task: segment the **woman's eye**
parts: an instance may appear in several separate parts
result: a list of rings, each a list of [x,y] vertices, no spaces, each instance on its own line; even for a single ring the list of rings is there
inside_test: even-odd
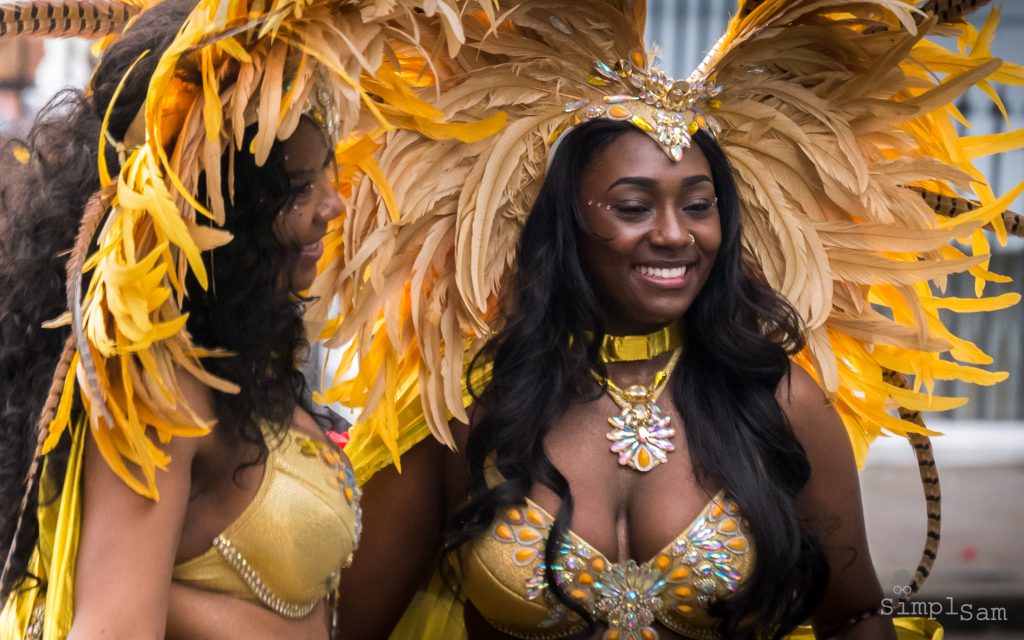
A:
[[[684,206],[684,211],[697,214],[709,212],[715,205],[715,200],[705,200],[701,199],[690,203]]]
[[[649,206],[643,203],[628,202],[614,205],[614,208],[618,213],[629,216],[636,216],[644,214],[650,210]]]
[[[307,182],[302,184],[294,186],[292,189],[292,193],[295,198],[299,198],[307,196],[312,192],[314,186],[313,182]]]

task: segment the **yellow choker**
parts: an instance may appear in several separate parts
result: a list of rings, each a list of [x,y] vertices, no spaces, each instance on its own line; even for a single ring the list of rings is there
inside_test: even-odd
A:
[[[605,335],[600,348],[600,357],[603,362],[643,361],[651,359],[679,348],[682,344],[682,329],[678,323],[672,323],[651,334],[622,336]]]

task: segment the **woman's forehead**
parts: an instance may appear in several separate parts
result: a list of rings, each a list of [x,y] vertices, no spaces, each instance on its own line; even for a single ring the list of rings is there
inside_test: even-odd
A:
[[[583,177],[584,181],[591,179],[597,179],[608,184],[623,176],[633,176],[653,179],[657,181],[677,182],[696,175],[711,175],[710,165],[703,151],[696,144],[685,150],[681,159],[677,162],[668,156],[660,145],[646,134],[639,131],[628,131],[619,136],[612,142],[600,150],[589,163]]]
[[[284,163],[286,172],[290,174],[299,174],[318,171],[322,169],[328,157],[330,150],[326,133],[320,126],[307,118],[302,118],[294,133],[283,144]]]

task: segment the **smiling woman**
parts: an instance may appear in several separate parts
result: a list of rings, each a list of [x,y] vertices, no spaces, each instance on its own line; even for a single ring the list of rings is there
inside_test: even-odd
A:
[[[511,0],[499,23],[468,11],[461,25],[478,56],[436,56],[439,102],[449,114],[504,110],[509,124],[487,141],[462,146],[398,131],[375,156],[393,190],[358,189],[345,228],[346,263],[316,290],[339,296],[339,314],[332,327],[360,371],[324,396],[361,409],[346,450],[364,487],[366,538],[345,581],[357,595],[339,602],[343,638],[612,639],[837,637],[872,639],[896,637],[896,625],[881,612],[882,595],[867,546],[856,469],[871,439],[883,431],[920,438],[921,424],[891,416],[955,405],[920,392],[945,374],[986,381],[991,374],[949,361],[986,362],[988,358],[941,327],[939,310],[951,307],[927,283],[968,268],[982,281],[984,257],[963,255],[946,243],[965,234],[982,249],[986,223],[1001,234],[1003,200],[979,188],[980,206],[955,221],[928,206],[981,179],[951,128],[958,114],[947,102],[981,81],[1024,82],[1024,68],[985,56],[995,20],[979,33],[962,23],[957,3],[904,3],[887,0],[741,0],[719,44],[687,79],[666,78],[643,49],[643,0]],[[959,51],[940,51],[924,34],[961,36]],[[917,620],[899,635],[933,637],[936,626]],[[987,141],[986,150],[1020,146],[1017,132]],[[902,373],[917,375],[916,388],[899,387]],[[929,572],[930,546],[912,588]]]
[[[337,169],[332,145],[325,131],[309,119],[301,121],[296,131],[283,145],[283,160],[291,191],[289,200],[274,223],[274,234],[281,243],[295,253],[294,265],[291,270],[290,287],[292,291],[305,291],[310,287],[317,273],[317,262],[323,254],[323,241],[329,221],[340,215],[342,208],[337,181]]]

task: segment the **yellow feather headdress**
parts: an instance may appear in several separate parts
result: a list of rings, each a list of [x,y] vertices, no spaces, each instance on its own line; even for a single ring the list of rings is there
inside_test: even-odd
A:
[[[314,289],[326,300],[337,294],[341,307],[322,334],[338,346],[352,341],[324,398],[362,408],[350,444],[360,478],[391,462],[428,430],[450,446],[449,418],[466,419],[462,382],[465,362],[503,322],[496,302],[509,281],[519,232],[543,180],[551,145],[566,128],[592,117],[623,119],[654,135],[674,158],[695,128],[712,129],[734,169],[741,201],[744,242],[765,279],[796,306],[806,324],[808,348],[797,357],[829,393],[848,430],[859,462],[876,434],[929,433],[920,425],[892,414],[893,409],[944,410],[963,402],[931,395],[933,380],[953,378],[988,385],[1006,376],[979,368],[992,358],[945,328],[938,310],[984,311],[1016,304],[1019,295],[952,301],[935,292],[950,274],[969,270],[977,279],[979,296],[984,282],[1002,279],[987,270],[986,226],[1005,239],[1004,213],[1024,184],[997,198],[973,162],[979,157],[1024,146],[1023,130],[988,136],[960,137],[954,126],[963,119],[951,102],[975,85],[999,102],[991,83],[1023,84],[1024,67],[994,58],[989,49],[999,11],[994,9],[980,32],[945,2],[931,2],[927,12],[901,0],[742,0],[721,41],[684,84],[676,84],[650,68],[644,47],[645,3],[641,0],[519,0],[502,3],[498,17],[463,11],[464,46],[456,53],[431,60],[441,92],[434,103],[446,112],[473,118],[502,111],[508,124],[495,135],[478,142],[436,141],[415,131],[394,131],[372,155],[389,191],[366,179],[357,185],[334,254]],[[666,92],[676,90],[676,125],[666,138],[644,93],[651,78]],[[970,211],[953,218],[928,203],[972,192]],[[951,52],[925,38],[930,35],[956,36],[960,50]],[[913,390],[893,385],[885,370],[914,375]],[[342,379],[352,362],[359,362],[355,378]],[[971,247],[965,251],[949,243],[956,238]]]
[[[101,189],[87,210],[69,266],[68,313],[51,325],[70,323],[74,328],[55,378],[39,430],[41,453],[51,451],[68,427],[76,392],[84,403],[95,440],[110,467],[136,492],[157,500],[155,474],[169,459],[147,433],[151,428],[158,441],[207,433],[212,425],[200,419],[184,399],[178,384],[179,371],[187,372],[211,388],[231,394],[236,386],[204,371],[201,358],[229,355],[198,348],[185,329],[187,314],[181,310],[189,273],[205,289],[209,284],[201,253],[231,241],[223,229],[226,193],[221,192],[221,155],[238,148],[248,125],[259,128],[250,150],[262,164],[275,141],[289,138],[304,113],[311,113],[346,141],[341,148],[372,145],[372,137],[404,127],[417,128],[434,137],[468,139],[489,133],[504,122],[498,117],[471,132],[413,94],[411,85],[425,86],[430,80],[396,74],[397,61],[423,57],[420,33],[456,52],[464,36],[455,0],[231,0],[200,0],[156,66],[144,105],[122,142],[111,139],[104,119],[99,158]],[[6,33],[49,36],[107,34],[107,45],[145,4],[85,0],[78,3],[15,3],[0,10]],[[102,152],[106,144],[115,144],[122,160],[119,174],[111,177]],[[194,197],[205,178],[207,202]],[[481,15],[494,17],[489,3],[481,2]],[[82,290],[82,273],[92,272],[87,289]],[[372,161],[363,161],[361,170],[372,173]]]
[[[464,40],[460,11],[476,4],[446,0],[199,0],[168,48],[157,61],[144,104],[122,140],[113,140],[103,120],[98,153],[101,188],[88,203],[67,268],[68,311],[47,326],[72,325],[39,421],[37,446],[15,528],[20,529],[42,456],[54,448],[70,426],[75,398],[81,398],[93,437],[106,462],[126,484],[141,495],[158,500],[156,473],[170,461],[161,446],[173,437],[204,436],[213,425],[201,419],[182,394],[178,379],[183,371],[218,392],[235,393],[236,386],[205,371],[201,359],[231,355],[197,347],[186,330],[187,314],[183,310],[186,278],[191,275],[204,288],[210,285],[201,254],[232,240],[222,226],[234,184],[222,193],[221,157],[238,149],[248,125],[258,127],[249,151],[262,165],[275,142],[290,137],[303,114],[310,114],[341,140],[337,151],[342,178],[366,174],[377,178],[378,189],[391,191],[369,153],[383,134],[407,127],[436,139],[478,140],[504,125],[502,115],[485,121],[451,122],[446,113],[414,93],[432,83],[431,73],[403,74],[401,65],[428,58],[424,42],[456,54]],[[18,0],[0,5],[0,35],[104,36],[97,49],[102,51],[153,2],[146,0]],[[103,152],[107,144],[113,144],[121,160],[119,174],[111,176]],[[496,19],[489,1],[479,0],[478,14]],[[16,546],[10,546],[0,580],[5,582]],[[207,200],[197,200],[201,179],[205,180]],[[83,273],[92,275],[83,291]]]

